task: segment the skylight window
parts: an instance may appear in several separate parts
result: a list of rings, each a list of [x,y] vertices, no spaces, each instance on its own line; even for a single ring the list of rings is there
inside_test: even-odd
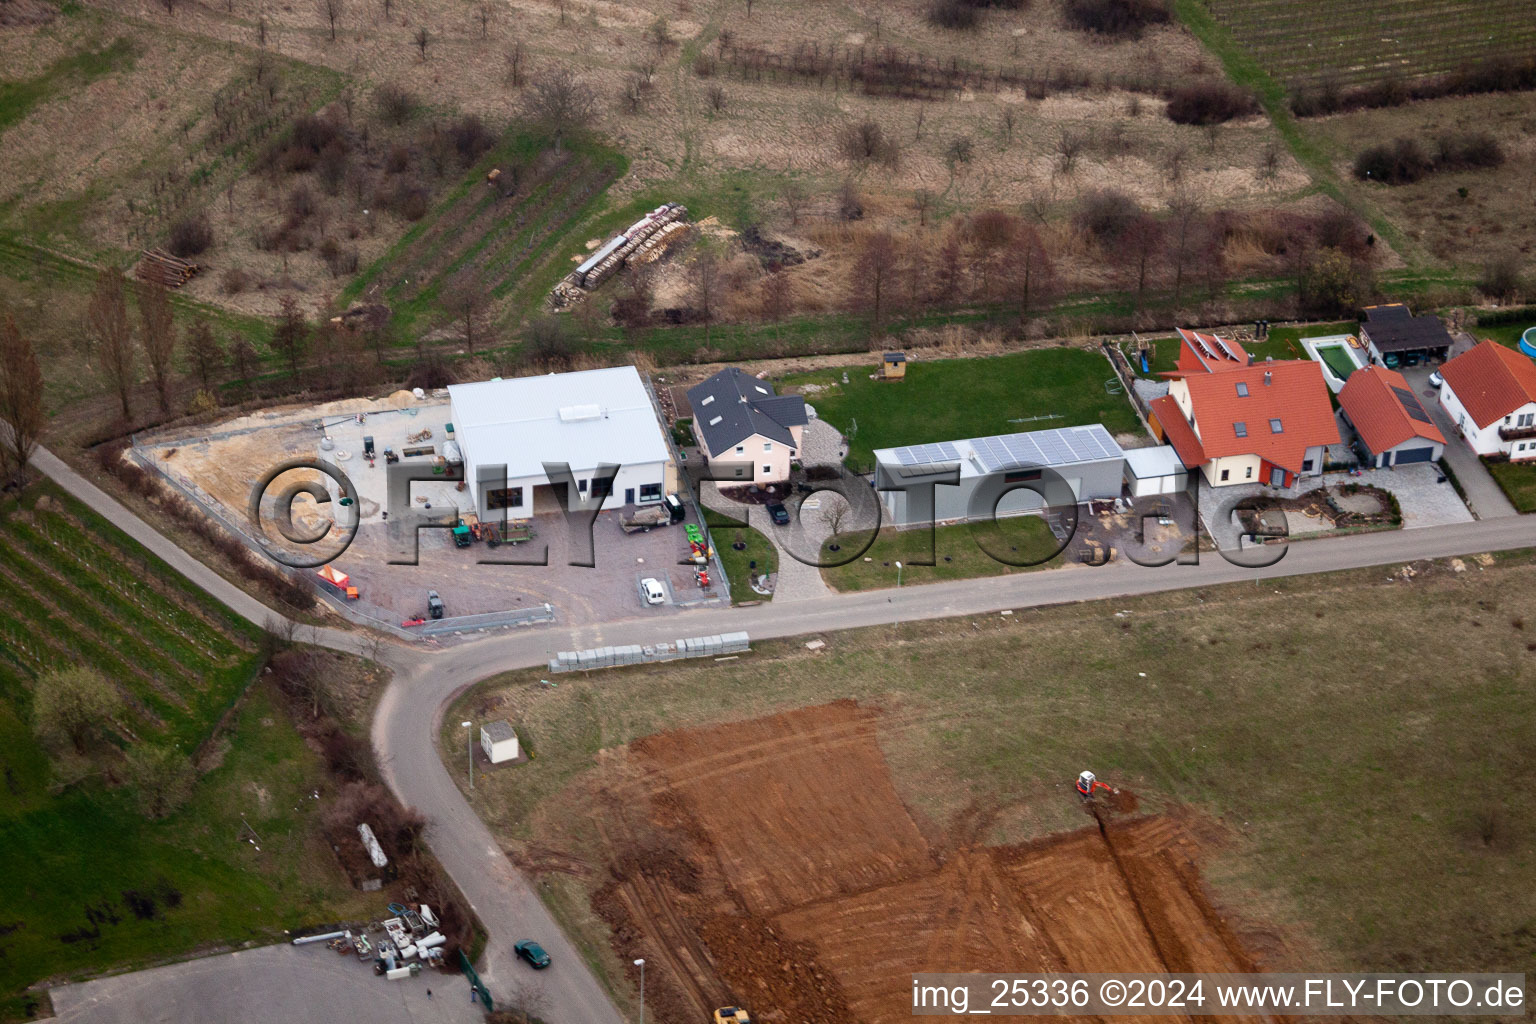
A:
[[[718,424],[723,420],[723,416],[718,416],[718,415],[709,420],[709,426],[714,426]]]
[[[1240,438],[1245,438],[1248,434],[1246,423],[1247,422],[1239,421],[1234,423],[1234,427],[1235,435]]]
[[[760,385],[756,385],[756,390],[760,393],[764,395],[768,395],[769,391],[765,388]]]
[[[1236,382],[1236,392],[1239,397],[1249,397],[1249,390],[1246,382]]]
[[[706,406],[710,404],[715,400],[715,396],[709,395],[700,402],[701,406]]]
[[[1272,418],[1270,421],[1270,429],[1273,434],[1279,434],[1283,432],[1283,427],[1281,419],[1277,418]]]

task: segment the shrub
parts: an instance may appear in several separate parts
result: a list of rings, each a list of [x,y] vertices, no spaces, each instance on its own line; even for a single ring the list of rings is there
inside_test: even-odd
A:
[[[1102,244],[1110,244],[1120,239],[1143,212],[1134,199],[1124,193],[1113,190],[1100,190],[1083,197],[1075,217],[1077,225]]]
[[[1479,169],[1499,166],[1505,161],[1505,155],[1498,141],[1488,132],[1445,133],[1437,139],[1435,163],[1435,170]]]
[[[1482,293],[1497,301],[1508,301],[1521,294],[1524,290],[1519,261],[1513,254],[1507,253],[1495,257],[1486,264],[1478,286]],[[1481,314],[1477,317],[1479,325],[1484,325],[1490,322],[1490,316]],[[1530,313],[1529,308],[1518,312]],[[1517,323],[1522,320],[1513,320]]]
[[[397,126],[402,125],[413,117],[417,108],[417,100],[414,95],[399,85],[390,83],[382,86],[374,93],[375,104],[379,115],[386,123]]]
[[[183,258],[194,256],[203,253],[214,243],[213,232],[207,217],[201,212],[177,220],[170,229],[168,246],[173,255]]]
[[[1138,38],[1148,26],[1167,23],[1170,19],[1169,9],[1162,0],[1066,0],[1065,12],[1069,26],[1080,30],[1114,38]]]
[[[1218,124],[1257,113],[1259,108],[1252,94],[1226,82],[1214,80],[1196,81],[1176,88],[1167,103],[1166,114],[1175,124],[1204,125]]]
[[[1358,156],[1354,168],[1355,176],[1363,180],[1375,180],[1390,184],[1404,184],[1416,181],[1433,169],[1433,163],[1428,155],[1417,141],[1410,138],[1400,138],[1389,144],[1378,144],[1367,149]]]
[[[462,163],[467,167],[471,165],[494,145],[494,135],[476,115],[467,115],[453,123],[449,130],[450,137]]]
[[[866,119],[859,122],[847,125],[841,131],[839,141],[844,157],[853,162],[861,164],[876,162],[893,168],[899,161],[899,147],[895,140],[886,134],[881,126],[872,120]]]
[[[926,13],[927,21],[938,27],[964,30],[976,28],[979,20],[979,16],[974,6],[961,0],[930,0]]]

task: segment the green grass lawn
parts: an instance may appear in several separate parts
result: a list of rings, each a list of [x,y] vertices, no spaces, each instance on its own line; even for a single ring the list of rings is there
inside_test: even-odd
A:
[[[1054,348],[983,358],[910,362],[904,382],[871,381],[858,367],[850,370],[848,384],[841,383],[841,371],[820,371],[779,381],[781,390],[812,384],[826,389],[805,394],[819,415],[849,437],[849,463],[861,467],[873,464],[872,449],[1102,422],[1111,433],[1139,431],[1139,424],[1126,396],[1107,392],[1105,383],[1116,379],[1103,353],[1093,350]]]
[[[1485,464],[1494,478],[1516,509],[1522,513],[1536,512],[1536,462],[1515,462],[1484,460]]]
[[[1010,516],[991,523],[936,526],[933,530],[884,528],[867,551],[846,565],[822,569],[822,577],[836,591],[857,591],[898,586],[897,561],[901,562],[900,581],[903,586],[950,580],[1015,573],[1062,564],[1057,554],[1062,545],[1038,516]],[[866,535],[833,537],[827,543],[840,542],[841,550],[835,553],[824,546],[821,556],[828,561],[840,554],[845,557],[866,539]],[[1013,562],[1043,562],[1038,565],[1016,565],[993,558],[988,552],[1004,554]],[[915,564],[918,560],[935,563],[931,565]]]
[[[1468,328],[1469,332],[1478,340],[1491,339],[1505,346],[1518,349],[1518,345],[1523,332],[1536,326],[1536,321],[1512,325],[1476,326]]]
[[[1182,342],[1180,338],[1176,336],[1143,340],[1152,351],[1149,360],[1149,372],[1142,373],[1135,342],[1122,342],[1121,348],[1137,376],[1160,379],[1160,373],[1175,370]]]
[[[317,838],[318,805],[307,796],[325,784],[323,771],[274,698],[262,685],[251,691],[226,728],[189,804],[160,822],[142,818],[132,792],[106,778],[119,762],[113,748],[152,740],[195,752],[253,681],[262,663],[254,627],[234,618],[101,518],[48,485],[37,485],[6,505],[0,528],[0,587],[8,614],[0,622],[0,844],[12,866],[0,882],[0,1020],[20,1019],[31,1012],[21,989],[45,977],[68,976],[149,962],[212,944],[271,938],[304,921],[336,919],[355,902],[329,852]],[[41,672],[82,661],[98,668],[128,696],[131,706],[83,782],[62,789],[54,782],[52,764],[29,727],[32,680]],[[240,837],[243,814],[258,832],[260,851]]]
[[[1358,334],[1359,324],[1355,321],[1271,328],[1267,338],[1262,341],[1244,344],[1244,348],[1260,360],[1272,356],[1276,359],[1308,359],[1306,351],[1299,343],[1299,339],[1344,334]]]
[[[587,952],[619,969],[605,927],[585,900],[605,879],[590,810],[592,788],[628,762],[614,755],[624,744],[662,730],[744,720],[846,697],[884,710],[879,742],[903,800],[934,837],[981,808],[993,815],[983,842],[1025,842],[1085,825],[1069,782],[1083,767],[1139,794],[1143,811],[1191,814],[1202,843],[1204,880],[1240,936],[1264,936],[1258,954],[1275,970],[1523,970],[1536,953],[1536,772],[1527,753],[1536,743],[1536,702],[1526,681],[1536,666],[1528,610],[1536,600],[1536,566],[1529,552],[1500,556],[1480,572],[1455,574],[1442,562],[1405,584],[1375,570],[1292,578],[985,616],[823,634],[825,649],[807,652],[803,637],[754,643],[754,653],[732,663],[679,663],[621,669],[562,679],[557,690],[536,689],[537,670],[514,673],[466,693],[444,722],[494,696],[506,696],[542,743],[543,756],[516,771],[478,780],[471,798],[500,839],[552,842],[596,867],[588,876],[546,872],[539,887]],[[1436,643],[1430,635],[1476,637],[1475,644]]]
[[[749,576],[777,572],[777,550],[761,532],[716,511],[705,508],[704,515],[719,557],[725,568],[730,584],[732,602],[738,604],[747,602],[771,600],[771,596],[760,595],[751,589]],[[745,544],[745,549],[738,551],[732,546],[739,541]]]

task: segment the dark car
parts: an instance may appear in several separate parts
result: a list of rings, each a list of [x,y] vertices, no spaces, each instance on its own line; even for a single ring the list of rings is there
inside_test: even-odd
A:
[[[772,520],[775,525],[788,525],[790,521],[790,517],[784,504],[779,502],[767,504],[766,509]]]
[[[536,969],[542,969],[548,967],[551,962],[550,956],[537,942],[530,940],[522,940],[514,944],[515,954]]]

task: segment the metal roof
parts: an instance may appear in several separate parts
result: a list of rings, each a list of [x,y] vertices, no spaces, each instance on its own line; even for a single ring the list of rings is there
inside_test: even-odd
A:
[[[1101,423],[1082,426],[1052,429],[876,450],[873,455],[884,465],[902,467],[934,466],[935,471],[957,463],[961,463],[962,475],[988,474],[1020,467],[1055,467],[1122,458],[1125,454]]]
[[[643,381],[632,365],[600,369],[448,386],[457,440],[476,467],[506,464],[508,480],[544,476],[543,462],[567,462],[575,473],[591,471],[600,464],[639,465],[663,463],[670,459],[670,451]]]
[[[1131,449],[1124,451],[1125,461],[1137,479],[1146,479],[1183,474],[1187,469],[1174,448],[1170,444],[1161,446]]]

